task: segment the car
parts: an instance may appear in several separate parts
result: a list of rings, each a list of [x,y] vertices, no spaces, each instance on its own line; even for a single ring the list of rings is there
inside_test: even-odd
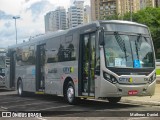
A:
[[[156,66],[160,66],[160,59],[156,59]]]

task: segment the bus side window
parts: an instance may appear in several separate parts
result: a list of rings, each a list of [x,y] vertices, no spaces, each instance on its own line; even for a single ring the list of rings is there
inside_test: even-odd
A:
[[[7,69],[10,65],[10,52],[9,50],[6,54],[5,62],[5,66]]]

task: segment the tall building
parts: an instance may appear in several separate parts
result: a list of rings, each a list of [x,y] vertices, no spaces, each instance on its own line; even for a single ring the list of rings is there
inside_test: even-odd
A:
[[[45,32],[54,31],[61,30],[65,30],[67,27],[66,13],[66,9],[65,11],[64,7],[59,7],[54,11],[52,11],[46,14],[45,17]]]
[[[136,12],[141,9],[143,9],[147,7],[154,7],[156,3],[157,6],[160,5],[159,1],[160,1],[160,0],[94,0],[90,0],[91,6],[91,17],[92,21],[97,20],[101,20],[106,19],[106,17],[114,15],[118,15],[123,16],[125,13],[130,12]]]
[[[53,18],[54,12],[52,11],[50,12],[49,12],[44,16],[45,22],[45,32],[52,31],[53,31],[54,27],[53,29]]]
[[[140,0],[140,9],[143,9],[147,7],[155,7],[155,0]],[[158,1],[160,0],[156,0]]]
[[[123,15],[128,12],[138,12],[136,11],[140,10],[140,0],[116,0],[117,6],[116,5],[116,10],[118,15]]]
[[[69,26],[68,24],[69,28],[74,27],[75,27],[80,24],[83,24],[84,18],[84,1],[74,1],[73,5],[68,9],[68,22]]]
[[[84,8],[84,21],[83,19],[84,22],[82,23],[87,23],[91,22],[91,10],[89,5],[86,5]]]
[[[92,21],[97,20],[105,19],[107,15],[108,16],[116,14],[116,0],[92,0],[90,1],[91,5],[91,17]]]
[[[76,27],[78,24],[78,16],[77,7],[75,6],[71,6],[68,10],[68,26],[69,28]]]

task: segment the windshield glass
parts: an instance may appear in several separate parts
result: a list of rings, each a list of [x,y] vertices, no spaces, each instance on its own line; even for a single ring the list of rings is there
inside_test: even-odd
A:
[[[152,45],[151,42],[150,37],[146,37],[140,34],[135,35],[121,34],[117,33],[119,32],[114,32],[113,34],[109,34],[105,33],[104,36],[104,44],[105,58],[107,67],[112,67],[131,68],[139,68],[154,67],[153,61],[154,61]]]

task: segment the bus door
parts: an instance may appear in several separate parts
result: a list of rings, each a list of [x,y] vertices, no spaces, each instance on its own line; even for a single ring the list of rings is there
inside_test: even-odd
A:
[[[37,48],[37,50],[36,55],[37,53],[36,58],[36,91],[44,91],[45,87],[45,56],[46,58],[45,53],[45,46],[47,45],[43,44],[42,45],[38,45]]]
[[[85,34],[81,36],[82,40],[81,47],[80,46],[81,50],[81,64],[82,62],[81,69],[81,77],[82,75],[81,82],[81,87],[82,95],[89,96],[94,96],[95,90],[95,59],[96,55],[95,48],[96,50],[95,44],[96,46],[95,41],[96,43],[95,33],[91,33],[89,34]]]
[[[10,56],[10,62],[9,75],[10,76],[9,79],[9,88],[12,88],[10,89],[15,88],[15,76],[16,78],[15,73],[15,52],[13,51],[11,51]]]

